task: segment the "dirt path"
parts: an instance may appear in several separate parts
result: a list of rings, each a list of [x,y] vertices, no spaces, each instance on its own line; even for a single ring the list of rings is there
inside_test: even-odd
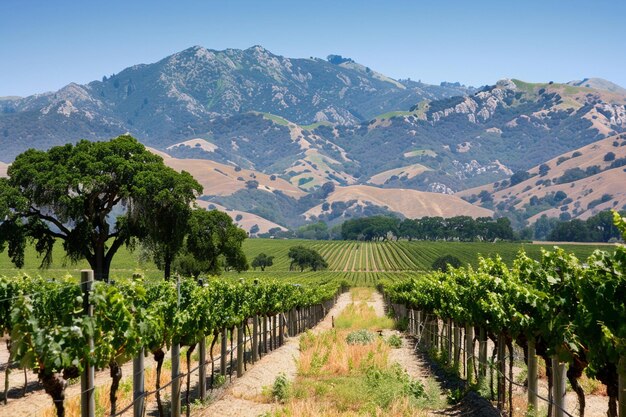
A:
[[[241,378],[235,380],[231,386],[226,389],[223,397],[206,408],[193,413],[193,417],[204,417],[215,416],[226,417],[230,416],[237,417],[255,417],[274,410],[274,404],[266,402],[262,394],[264,387],[270,387],[281,373],[291,380],[295,379],[297,371],[297,363],[299,356],[299,337],[288,338],[286,344],[264,357],[247,371]],[[318,333],[332,328],[332,318],[337,316],[351,301],[350,293],[343,293],[336,304],[325,317],[312,331]]]

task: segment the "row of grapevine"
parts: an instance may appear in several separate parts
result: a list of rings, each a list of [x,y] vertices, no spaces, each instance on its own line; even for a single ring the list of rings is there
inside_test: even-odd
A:
[[[372,242],[339,241],[335,242],[327,242],[314,244],[313,248],[317,250],[326,259],[329,264],[329,269],[333,271],[354,272],[374,272],[418,270],[417,265],[412,261],[411,256],[403,247],[396,242]]]
[[[527,362],[534,363],[534,355],[540,355],[545,361],[549,377],[551,399],[549,410],[554,405],[555,416],[563,415],[565,385],[556,376],[567,373],[567,377],[578,398],[580,414],[584,414],[585,394],[578,380],[584,372],[605,384],[609,398],[608,416],[616,416],[619,402],[619,417],[626,417],[626,349],[626,246],[616,246],[613,251],[595,251],[584,263],[572,254],[558,248],[552,251],[543,251],[539,262],[522,253],[518,254],[511,268],[507,267],[500,257],[481,258],[476,269],[469,266],[385,286],[384,290],[392,302],[406,306],[409,317],[419,311],[419,316],[432,315],[438,323],[442,323],[448,339],[457,339],[455,329],[465,329],[467,336],[466,354],[470,360],[474,359],[474,331],[479,337],[479,363],[487,364],[486,343],[489,337],[504,357],[504,346],[508,347],[512,358],[512,341],[528,351]],[[473,380],[473,362],[468,364],[467,382]],[[535,386],[536,376],[529,372],[528,379],[529,386]],[[536,397],[529,391],[529,402],[536,409]],[[501,394],[498,403],[504,408],[504,398]],[[425,328],[433,330],[432,319]],[[484,373],[478,372],[477,379],[482,380]],[[501,367],[500,372],[504,378],[505,368]],[[439,347],[447,348],[442,342]]]
[[[169,281],[145,282],[139,278],[112,285],[97,281],[87,293],[72,280],[51,281],[39,278],[12,278],[0,277],[0,334],[10,334],[10,362],[18,362],[20,368],[35,370],[46,392],[53,398],[58,417],[64,415],[64,394],[68,379],[77,377],[90,366],[99,369],[110,368],[112,377],[119,366],[144,352],[151,352],[158,361],[157,372],[161,368],[165,350],[187,346],[194,347],[209,336],[232,334],[252,317],[295,317],[300,310],[315,306],[316,317],[320,315],[322,303],[334,299],[339,289],[338,282],[313,285],[293,285],[272,280],[228,282],[224,280],[212,280],[203,286],[192,280],[184,280],[178,284]],[[92,315],[85,314],[89,308],[94,310]]]

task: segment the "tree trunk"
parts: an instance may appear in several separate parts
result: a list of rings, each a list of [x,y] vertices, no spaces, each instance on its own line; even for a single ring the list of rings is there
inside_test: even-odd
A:
[[[65,397],[65,390],[67,386],[67,382],[60,373],[53,373],[43,372],[39,374],[39,378],[43,386],[46,393],[52,397],[56,410],[57,417],[64,417],[65,415],[64,401]]]
[[[109,363],[110,374],[112,381],[110,391],[110,414],[113,415],[116,413],[117,397],[117,392],[122,375],[122,370],[118,363],[114,360]]]
[[[10,354],[11,350],[11,339],[7,338],[6,342],[6,346],[9,353],[9,357],[5,370],[4,392],[4,395],[3,400],[5,405],[6,405],[8,400],[9,380],[10,369],[11,365],[11,361],[12,355]]]
[[[617,408],[617,400],[619,391],[618,384],[618,378],[617,367],[613,364],[608,364],[597,371],[597,379],[601,381],[606,387],[609,400],[607,413],[608,417],[617,417],[618,413]]]
[[[186,385],[186,405],[187,405],[186,409],[186,413],[187,417],[189,417],[191,408],[190,403],[190,364],[191,356],[194,350],[195,350],[196,344],[194,344],[187,349],[186,356],[187,373],[186,380],[187,378]]]
[[[216,329],[213,334],[213,339],[210,348],[211,368],[211,389],[215,388],[214,387],[215,362],[214,359],[214,348],[218,338],[219,333]]]
[[[509,412],[509,416],[512,417],[513,413],[513,353],[514,355],[513,348],[513,343],[511,338],[507,336],[507,345],[509,353],[509,385],[508,392]]]
[[[154,351],[153,354],[154,359],[157,363],[156,374],[156,382],[155,386],[156,390],[155,396],[156,396],[158,411],[160,417],[165,417],[162,400],[161,399],[160,390],[161,386],[160,382],[161,376],[161,372],[165,354],[161,347],[160,349]]]
[[[105,249],[105,241],[95,243],[93,262],[89,262],[91,266],[94,271],[94,279],[97,281],[108,281],[108,267],[105,275],[105,266],[106,262]]]
[[[171,275],[171,268],[172,260],[169,256],[168,258],[164,260],[164,278],[166,281],[170,279]]]
[[[552,363],[551,358],[544,353],[540,356],[544,359],[546,370],[546,374],[548,381],[548,411],[547,415],[552,417],[553,401],[554,400],[553,393],[553,384],[554,378],[553,380]]]
[[[578,380],[582,375],[585,368],[587,364],[578,358],[579,357],[574,356],[573,361],[568,367],[566,375],[570,383],[572,388],[575,392],[578,398],[579,410],[579,416],[584,417],[586,404],[585,399],[585,395],[584,390],[578,381]]]

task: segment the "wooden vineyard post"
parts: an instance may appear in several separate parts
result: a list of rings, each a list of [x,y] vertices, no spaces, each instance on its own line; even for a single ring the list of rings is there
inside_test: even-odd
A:
[[[81,417],[95,417],[95,399],[94,378],[95,368],[87,362],[81,376]],[[85,315],[89,317],[93,317],[93,306],[90,302],[89,297],[94,279],[94,274],[93,270],[81,270],[81,287],[83,294],[83,310]],[[90,353],[94,351],[94,339],[90,337],[87,341]]]
[[[452,334],[453,330],[452,319],[448,319],[448,365],[452,365]]]
[[[558,356],[553,354],[552,359],[553,385],[554,417],[564,417],[566,386],[566,364],[559,361]]]
[[[472,385],[474,381],[473,375],[474,365],[474,347],[473,349],[474,341],[473,343],[474,335],[474,329],[472,325],[466,324],[465,329],[465,339],[466,361],[466,380],[468,385]]]
[[[484,327],[479,327],[479,355],[478,362],[479,374],[478,376],[479,380],[479,385],[485,382],[487,371],[487,338],[486,331]]]
[[[284,343],[284,327],[285,323],[283,314],[281,313],[280,312],[278,316],[279,326],[279,346],[282,346]]]
[[[244,348],[245,348],[244,343],[244,324],[242,321],[237,327],[237,377],[239,378],[243,376]]]
[[[207,336],[203,335],[200,342],[199,347],[199,374],[198,395],[199,399],[203,402],[206,398],[206,341],[206,337]]]
[[[504,334],[499,334],[497,341],[498,345],[497,356],[497,405],[499,410],[502,411],[505,409],[506,397],[506,386],[505,375],[506,371],[505,360],[505,351],[506,343]]]
[[[437,316],[435,315],[433,320],[432,323],[433,343],[433,347],[435,350],[439,350],[440,337],[439,336],[439,320]]]
[[[177,340],[172,343],[171,354],[171,378],[172,382],[171,389],[171,417],[180,417],[181,413],[181,404],[180,389],[181,385],[180,376],[180,345]],[[177,304],[180,305],[180,276],[177,275]]]
[[[453,340],[454,338],[453,345],[454,351],[453,366],[457,373],[459,372],[460,350],[461,329],[455,321],[453,331],[454,331]]]
[[[626,355],[621,355],[618,362],[617,367],[617,374],[619,379],[617,384],[618,390],[617,398],[619,411],[618,416],[621,417],[626,417]]]
[[[254,363],[258,361],[259,357],[259,351],[258,353],[259,348],[258,321],[259,320],[258,315],[254,315],[252,319],[253,320],[252,339],[252,362]]]
[[[528,410],[527,415],[532,416],[536,415],[537,412],[538,402],[537,392],[538,388],[537,365],[537,357],[534,336],[528,339],[528,356],[527,360],[528,378]]]
[[[204,401],[206,397],[206,335],[203,335],[199,343],[199,377],[198,392],[198,396],[201,401]],[[204,282],[201,278],[198,282],[199,286],[204,287]]]
[[[267,325],[268,317],[266,316],[262,316],[262,349],[261,349],[264,354],[267,353],[268,349],[268,345],[267,336],[268,332]]]
[[[277,315],[273,315],[272,320],[272,337],[271,335],[272,343],[272,350],[275,350],[277,347],[277,340],[278,342],[277,333]]]
[[[227,329],[228,328],[224,327],[221,332],[220,339],[220,373],[222,376],[226,376],[227,360]]]
[[[133,400],[134,404],[133,409],[133,417],[143,417],[145,399],[143,397],[145,389],[144,378],[144,349],[143,348],[133,360]]]
[[[422,314],[421,310],[418,310],[417,312],[417,316],[415,326],[416,324],[416,330],[415,332],[417,336],[419,341],[422,342],[422,331],[421,326]]]

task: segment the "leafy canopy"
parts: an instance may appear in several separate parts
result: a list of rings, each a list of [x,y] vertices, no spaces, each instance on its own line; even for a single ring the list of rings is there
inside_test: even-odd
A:
[[[107,142],[90,142],[85,140],[52,148],[47,151],[30,149],[18,156],[8,171],[9,179],[1,183],[0,215],[8,216],[1,226],[1,233],[9,243],[9,253],[16,265],[21,266],[26,240],[34,240],[36,250],[43,256],[42,267],[48,266],[52,260],[52,249],[56,239],[61,239],[68,258],[72,261],[86,259],[95,272],[96,279],[107,280],[112,258],[121,245],[131,243],[133,238],[148,235],[159,241],[178,241],[164,231],[158,231],[163,219],[171,219],[162,212],[167,209],[179,210],[181,205],[189,204],[202,188],[187,173],[179,174],[164,165],[161,157],[150,153],[140,142],[128,135],[124,135]],[[175,189],[181,201],[174,205],[163,204],[170,199],[163,196]],[[172,179],[173,189],[166,188],[167,178]],[[146,215],[154,216],[152,225],[146,222]]]

